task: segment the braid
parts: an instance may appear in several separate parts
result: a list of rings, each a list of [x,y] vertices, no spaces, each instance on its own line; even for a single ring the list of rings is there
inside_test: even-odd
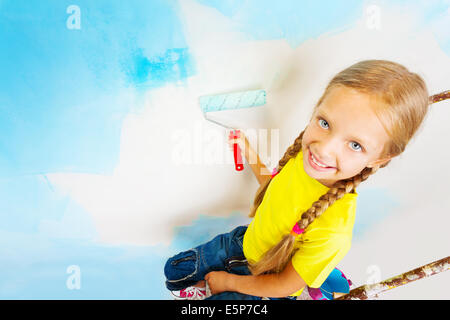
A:
[[[302,140],[305,130],[303,130],[300,134],[295,140],[293,144],[287,149],[284,155],[279,161],[277,169],[278,173],[282,169],[289,160],[297,155],[301,149],[302,145]]]
[[[346,193],[353,192],[360,183],[368,179],[369,176],[375,173],[378,169],[378,167],[370,168],[366,167],[357,175],[351,178],[344,180],[337,181],[329,190],[316,201],[312,204],[311,208],[306,211],[301,215],[301,219],[298,223],[300,228],[304,229],[313,222],[315,218],[319,217],[324,211],[336,201],[342,198]]]

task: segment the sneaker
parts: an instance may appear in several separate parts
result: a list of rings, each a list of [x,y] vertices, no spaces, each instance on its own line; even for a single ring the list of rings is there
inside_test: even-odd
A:
[[[206,298],[212,294],[208,294],[207,290],[204,286],[203,288],[191,286],[184,289],[177,291],[171,291],[171,293],[175,298],[175,300],[202,300]]]

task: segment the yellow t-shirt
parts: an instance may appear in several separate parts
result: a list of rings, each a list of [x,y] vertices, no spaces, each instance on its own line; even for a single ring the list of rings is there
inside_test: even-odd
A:
[[[313,203],[330,189],[313,178],[304,171],[303,162],[303,154],[301,150],[295,158],[291,158],[281,171],[271,181],[262,201],[246,231],[243,241],[243,251],[247,260],[252,263],[259,261],[263,254],[279,242],[284,236],[289,233],[297,221],[301,219],[301,214],[310,208]],[[292,265],[309,287],[319,288],[331,272],[348,252],[351,246],[352,232],[355,217],[357,193],[347,193],[344,197],[338,200],[325,210],[320,217],[316,218],[297,239],[294,248],[298,248],[292,259]],[[295,296],[301,295],[302,289],[290,295]]]

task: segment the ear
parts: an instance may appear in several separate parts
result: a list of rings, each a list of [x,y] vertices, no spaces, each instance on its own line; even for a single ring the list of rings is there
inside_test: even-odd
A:
[[[370,162],[366,167],[372,168],[376,166],[380,166],[391,160],[394,157],[392,156],[388,157],[387,157]]]

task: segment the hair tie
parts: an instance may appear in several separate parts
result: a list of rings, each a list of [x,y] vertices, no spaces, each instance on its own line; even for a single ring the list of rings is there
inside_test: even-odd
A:
[[[274,168],[271,175],[271,178],[273,178],[278,174],[277,169],[278,168]]]
[[[297,236],[303,233],[305,230],[299,227],[298,223],[296,223],[290,232],[290,234],[296,237]]]

